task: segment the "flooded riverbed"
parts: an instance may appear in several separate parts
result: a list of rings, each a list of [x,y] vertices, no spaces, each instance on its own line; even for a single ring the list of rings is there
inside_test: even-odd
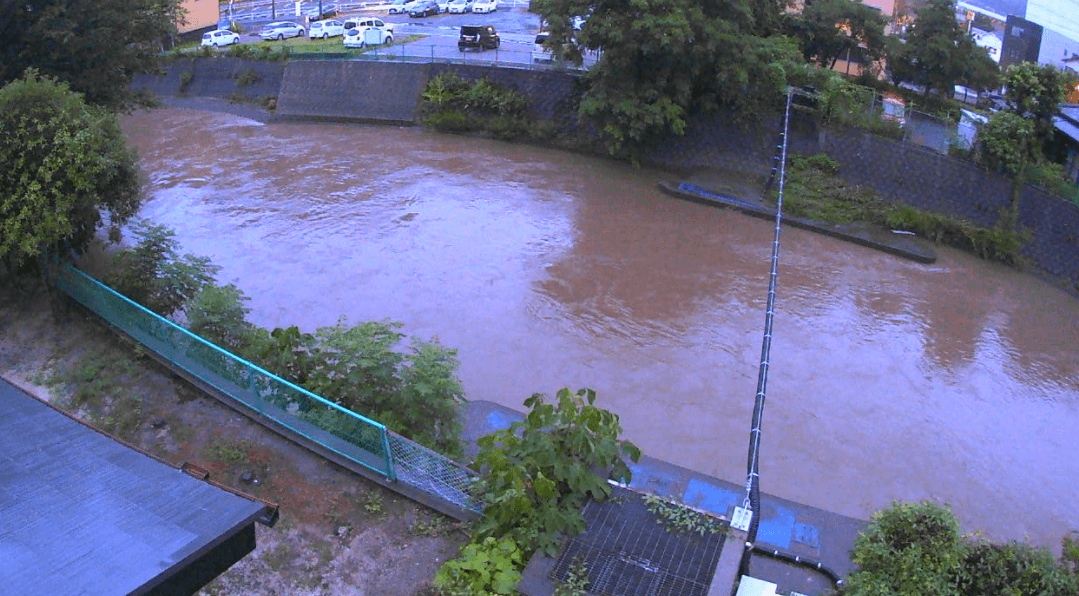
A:
[[[390,319],[405,322],[404,331],[457,348],[467,398],[490,400],[520,409],[526,396],[567,386],[596,388],[600,404],[620,414],[627,436],[651,456],[742,483],[763,326],[772,230],[767,221],[669,198],[655,187],[664,174],[559,151],[396,128],[324,124],[262,124],[231,115],[176,108],[130,115],[123,123],[149,177],[148,200],[140,215],[175,229],[184,251],[209,256],[222,267],[221,282],[233,281],[251,297],[251,321],[268,327],[295,324],[309,331],[345,316],[352,321]],[[762,491],[863,519],[894,500],[932,498],[951,503],[966,529],[1054,547],[1079,521],[1079,302],[1031,277],[945,248],[935,265],[922,265],[800,230],[784,229],[761,459]]]

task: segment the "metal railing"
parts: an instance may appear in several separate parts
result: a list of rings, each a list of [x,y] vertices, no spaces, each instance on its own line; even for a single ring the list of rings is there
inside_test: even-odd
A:
[[[312,393],[226,351],[134,302],[70,265],[63,265],[56,285],[81,304],[144,346],[205,384],[293,432],[390,480],[398,480],[468,511],[481,512],[482,506],[469,492],[477,477],[474,472],[431,450],[389,431],[385,426]]]

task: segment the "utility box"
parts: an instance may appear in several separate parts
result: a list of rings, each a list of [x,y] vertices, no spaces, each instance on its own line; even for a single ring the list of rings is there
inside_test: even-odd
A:
[[[736,596],[776,596],[777,584],[751,577],[743,575],[740,580]]]

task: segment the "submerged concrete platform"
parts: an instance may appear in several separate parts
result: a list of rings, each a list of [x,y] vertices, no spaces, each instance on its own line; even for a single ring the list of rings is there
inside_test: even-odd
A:
[[[928,242],[907,232],[894,231],[867,224],[835,224],[785,215],[782,220],[784,225],[804,229],[885,252],[914,261],[927,264],[937,261],[937,255]],[[732,192],[724,185],[717,186],[706,176],[696,176],[681,182],[662,182],[658,185],[665,192],[675,197],[705,205],[730,208],[752,216],[769,220],[775,220],[775,206],[765,202],[755,195]]]
[[[848,555],[859,532],[867,522],[763,493],[761,497],[761,516],[757,540],[759,546],[776,549],[819,562],[844,577],[855,569]],[[631,466],[633,476],[629,488],[639,491],[666,497],[730,520],[735,507],[743,503],[744,485],[717,478],[644,455],[641,460]],[[754,554],[750,568],[751,575],[778,584],[780,593],[825,594],[831,591],[832,583],[817,571]],[[524,413],[489,401],[471,401],[466,404],[463,419],[463,441],[475,452],[475,441],[483,435],[503,429],[524,418]],[[538,558],[530,564],[520,587],[522,594],[541,595],[554,584],[546,576],[552,565],[552,560]],[[730,538],[724,548],[725,555],[731,549],[741,552],[742,542]]]

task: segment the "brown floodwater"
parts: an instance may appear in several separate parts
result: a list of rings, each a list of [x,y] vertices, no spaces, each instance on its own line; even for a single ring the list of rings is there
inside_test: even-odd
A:
[[[601,405],[619,413],[626,432],[647,454],[738,483],[744,482],[749,421],[755,396],[773,223],[670,198],[656,189],[663,173],[541,148],[430,133],[417,129],[328,124],[262,124],[232,115],[177,108],[132,114],[123,121],[149,179],[143,217],[174,228],[185,252],[209,256],[221,267],[220,282],[234,282],[250,297],[251,321],[269,327],[295,324],[308,331],[339,320],[400,320],[408,334],[438,340],[458,350],[467,398],[489,400],[520,409],[526,396],[567,386],[595,388]],[[943,247],[936,265],[918,264],[805,231],[784,229],[761,459],[762,491],[863,519],[894,500],[936,499],[952,504],[965,529],[1057,548],[1062,535],[1079,524],[1079,301],[1028,275]]]

